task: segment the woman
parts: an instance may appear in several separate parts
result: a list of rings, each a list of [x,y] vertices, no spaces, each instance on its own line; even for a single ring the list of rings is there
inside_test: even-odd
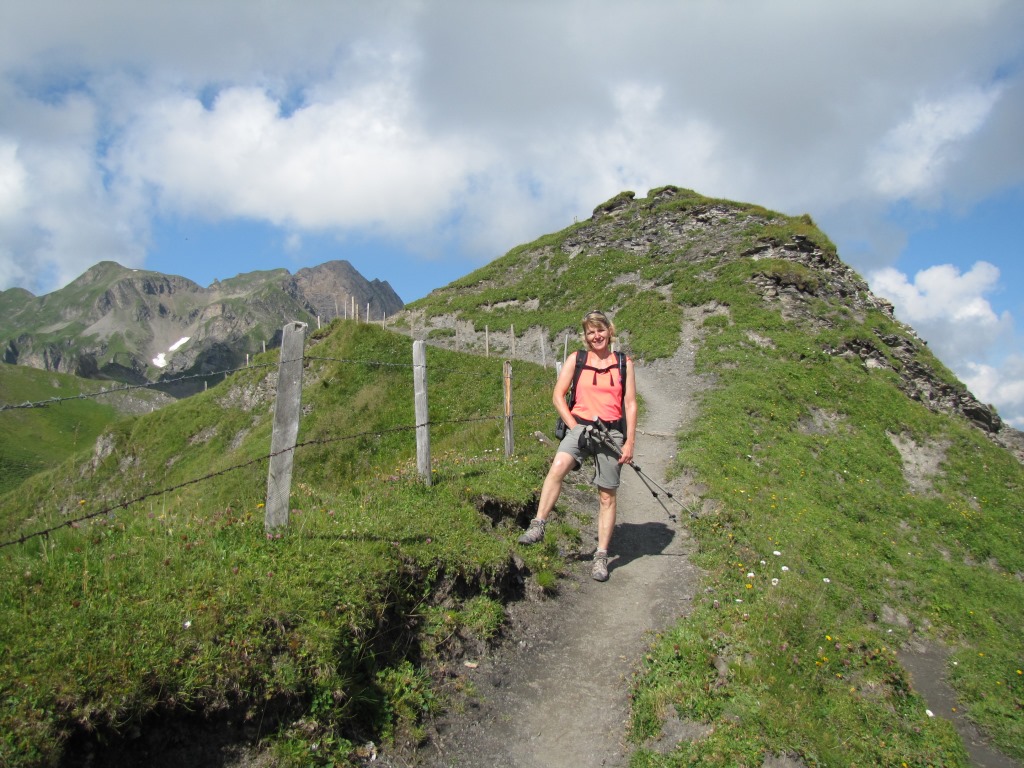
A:
[[[595,481],[599,491],[598,546],[593,559],[592,577],[600,582],[608,580],[608,552],[616,520],[616,498],[622,466],[633,460],[637,418],[635,379],[632,361],[626,356],[624,381],[613,346],[615,327],[603,312],[595,311],[587,314],[582,321],[583,340],[587,351],[585,364],[575,388],[575,401],[570,409],[565,397],[572,383],[576,367],[576,354],[566,358],[553,391],[553,403],[568,430],[561,442],[543,484],[537,514],[518,542],[532,545],[543,539],[547,520],[560,494],[562,482],[569,472],[579,467],[586,456],[594,455],[597,470]],[[587,439],[585,428],[599,420],[610,426],[610,435],[619,451]]]

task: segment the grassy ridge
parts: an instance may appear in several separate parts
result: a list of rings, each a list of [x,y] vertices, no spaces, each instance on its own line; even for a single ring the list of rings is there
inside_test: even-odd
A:
[[[723,267],[714,295],[730,312],[705,320],[698,370],[715,373],[719,385],[703,399],[701,418],[682,439],[678,466],[698,475],[719,507],[691,524],[700,548],[696,563],[706,570],[708,592],[689,618],[659,639],[635,683],[632,728],[637,743],[658,732],[670,706],[683,718],[716,725],[710,736],[683,744],[670,757],[639,750],[633,766],[760,765],[765,754],[799,754],[807,765],[967,765],[964,748],[948,720],[929,717],[895,655],[910,638],[950,647],[950,676],[964,709],[1008,754],[1024,758],[1024,583],[1024,530],[1020,517],[1024,476],[1020,464],[965,422],[934,414],[898,391],[895,372],[866,369],[859,361],[832,357],[820,351],[841,340],[891,331],[891,320],[879,314],[832,331],[812,333],[768,310],[738,279],[750,266],[734,264]],[[926,445],[949,445],[930,492],[910,493],[892,434]],[[772,344],[753,344],[746,333],[752,329]]]
[[[96,730],[104,740],[137,727],[153,713],[199,711],[228,728],[255,729],[272,738],[282,763],[301,764],[345,760],[354,735],[393,735],[414,725],[434,700],[420,665],[462,637],[486,638],[497,630],[515,530],[511,519],[496,527],[476,509],[483,497],[517,508],[530,501],[546,459],[525,436],[535,428],[524,415],[544,410],[552,373],[526,364],[516,366],[515,403],[521,417],[517,458],[503,459],[501,362],[433,350],[428,354],[436,474],[429,489],[416,478],[414,431],[384,431],[413,425],[410,340],[370,327],[338,322],[309,347],[303,403],[309,413],[300,429],[290,527],[268,541],[261,521],[267,462],[255,461],[269,449],[270,401],[249,407],[273,367],[243,371],[210,391],[143,417],[118,422],[106,438],[110,449],[95,468],[82,454],[0,499],[4,539],[108,508],[153,488],[181,487],[0,552],[4,590],[0,595],[1,764],[54,765],[68,742]],[[441,584],[460,584],[459,593],[438,604],[432,597]],[[214,481],[180,485],[211,474]]]
[[[825,298],[832,275],[790,259],[744,257],[768,245],[805,237],[822,249],[824,264],[837,264],[835,248],[810,220],[685,193],[659,204],[655,189],[573,258],[566,244],[603,225],[599,219],[541,238],[413,305],[431,315],[454,314],[477,325],[570,327],[587,308],[613,309],[633,356],[648,360],[672,354],[686,307],[718,307],[704,319],[698,365],[719,384],[703,395],[702,416],[681,440],[678,469],[698,477],[719,511],[697,517],[692,526],[710,592],[692,616],[658,641],[633,686],[632,734],[638,745],[659,731],[670,706],[682,717],[712,726],[711,736],[685,743],[668,756],[637,750],[634,766],[760,765],[767,754],[797,754],[809,765],[967,765],[963,744],[947,720],[930,717],[898,661],[896,650],[909,640],[935,643],[953,651],[947,671],[965,710],[1007,753],[1020,757],[1024,739],[1024,559],[1023,475],[1019,463],[964,421],[933,413],[899,391],[901,363],[877,339],[890,334],[906,339],[906,330],[887,315],[844,298]],[[692,236],[675,251],[659,246],[633,251],[606,245],[650,226],[643,212],[704,215],[713,208],[719,225],[712,229],[691,227]],[[910,493],[894,438],[945,448],[943,463],[928,492]],[[806,296],[806,318],[788,321],[751,283],[758,274]],[[869,370],[860,362],[827,353],[859,340],[873,340],[892,368]],[[957,388],[963,385],[920,344],[915,361]]]

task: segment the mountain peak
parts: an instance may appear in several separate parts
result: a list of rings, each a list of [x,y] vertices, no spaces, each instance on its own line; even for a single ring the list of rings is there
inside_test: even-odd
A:
[[[348,306],[359,307],[358,315],[377,319],[397,313],[404,305],[387,283],[366,281],[347,261],[335,261],[301,270],[293,277],[285,268],[241,274],[204,288],[185,277],[126,267],[112,261],[98,262],[65,287],[37,299],[27,292],[2,294],[4,317],[0,321],[0,341],[5,345],[3,362],[136,384],[227,371],[245,363],[247,357],[277,345],[283,324],[297,320],[311,323],[357,313]],[[198,377],[191,388],[174,394],[188,394],[203,386]]]

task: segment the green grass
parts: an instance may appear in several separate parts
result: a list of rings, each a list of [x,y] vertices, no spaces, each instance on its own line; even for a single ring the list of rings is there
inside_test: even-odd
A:
[[[823,331],[814,339],[737,290],[729,296],[729,317],[708,318],[698,369],[717,374],[718,386],[704,397],[701,418],[682,439],[678,465],[698,474],[719,510],[691,522],[700,549],[694,560],[706,573],[706,592],[690,617],[660,637],[635,681],[632,732],[637,744],[657,733],[670,706],[680,717],[715,725],[711,736],[685,743],[667,757],[639,749],[632,766],[759,765],[768,754],[799,754],[807,765],[968,765],[963,746],[948,720],[930,717],[896,658],[896,650],[910,638],[910,629],[890,616],[906,615],[917,639],[951,647],[950,679],[968,716],[988,731],[1007,754],[1024,757],[1024,683],[1021,672],[1024,655],[1024,540],[1020,518],[1024,474],[1018,462],[963,421],[933,414],[897,390],[892,372],[866,370],[858,361],[835,359],[818,351],[834,341],[834,332]],[[942,439],[952,444],[932,494],[909,494],[890,433],[907,434],[919,443]],[[835,415],[832,431],[801,430],[814,411]],[[772,339],[774,349],[752,345],[743,335],[749,327]],[[725,660],[729,672],[721,678],[712,660]],[[872,335],[846,324],[841,334]],[[887,324],[868,317],[867,326]]]
[[[550,427],[551,370],[515,363],[516,456],[503,458],[501,361],[431,347],[428,354],[433,472],[429,488],[416,475],[410,339],[340,320],[309,338],[289,528],[268,539],[261,520],[270,424],[273,367],[244,370],[213,389],[150,415],[117,422],[87,448],[0,498],[0,541],[79,519],[78,524],[0,551],[0,764],[54,765],[72,738],[111,744],[156,713],[168,718],[195,711],[227,730],[259,732],[282,765],[345,765],[367,740],[415,743],[423,737],[423,718],[445,705],[444,666],[500,634],[515,552],[540,588],[557,595],[565,551],[579,544],[579,521],[560,514],[543,545],[520,550],[514,541],[533,506],[551,454],[528,435]],[[809,766],[966,766],[964,746],[946,719],[930,718],[894,652],[912,637],[950,649],[948,674],[965,712],[1009,754],[1024,758],[1024,538],[1021,465],[963,420],[935,414],[899,391],[899,361],[879,336],[907,332],[886,315],[854,306],[852,297],[805,296],[810,320],[786,320],[751,287],[757,274],[804,292],[822,291],[829,276],[786,259],[742,259],[746,249],[803,235],[832,257],[835,249],[811,221],[681,191],[671,199],[639,201],[619,216],[620,232],[639,233],[645,212],[676,217],[726,211],[719,230],[700,228],[675,251],[655,248],[641,255],[617,246],[571,257],[560,247],[592,224],[582,223],[529,243],[415,304],[437,344],[452,340],[428,321],[450,314],[477,327],[542,327],[557,341],[595,306],[614,311],[629,353],[648,361],[673,354],[689,309],[714,306],[701,325],[697,365],[716,385],[700,394],[700,417],[679,439],[677,468],[698,478],[710,503],[690,524],[703,579],[692,613],[656,638],[631,684],[633,766],[761,766],[768,755],[792,754]],[[930,493],[910,493],[891,434],[923,444],[946,443],[946,457]],[[662,756],[641,747],[671,712],[711,727],[710,733]],[[829,354],[853,341],[873,344],[893,368],[868,370],[859,361]],[[956,379],[922,346],[915,360],[957,388]]]
[[[75,399],[34,408],[16,408],[0,412],[0,494],[12,489],[34,474],[59,464],[72,454],[92,445],[104,428],[120,416],[114,405],[123,394],[115,393],[110,395]],[[0,405],[20,405],[90,395],[108,388],[122,387],[119,383],[87,380],[65,374],[45,371],[23,366],[0,364]],[[142,401],[153,400],[153,393],[140,390],[130,396]]]
[[[5,702],[0,721],[0,762],[12,765],[56,765],[67,741],[95,732],[102,743],[144,721],[149,714],[199,711],[231,728],[259,724],[283,762],[294,765],[344,763],[358,733],[393,739],[418,734],[418,719],[438,703],[430,675],[463,642],[485,642],[498,632],[520,510],[530,507],[550,458],[528,434],[540,426],[523,415],[517,424],[519,451],[507,460],[502,449],[502,361],[429,350],[434,471],[428,488],[416,474],[412,408],[411,341],[369,326],[337,322],[310,345],[303,403],[309,409],[299,436],[289,527],[268,540],[261,515],[267,463],[258,459],[269,451],[270,402],[246,411],[230,393],[253,391],[272,368],[245,370],[214,389],[144,417],[117,422],[106,438],[111,450],[97,465],[83,452],[0,499],[0,532],[4,541],[76,518],[82,521],[0,551],[0,572],[7,586],[0,596],[0,694]],[[514,392],[517,413],[547,413],[551,371],[517,363]],[[534,570],[563,568],[556,552],[522,553]],[[506,510],[494,519],[480,512],[489,505]],[[175,490],[148,497],[150,488]]]

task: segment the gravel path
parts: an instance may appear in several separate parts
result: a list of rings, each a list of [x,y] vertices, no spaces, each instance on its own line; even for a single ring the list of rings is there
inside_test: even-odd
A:
[[[669,627],[690,609],[699,574],[687,560],[691,542],[684,526],[688,517],[677,501],[685,505],[694,498],[681,479],[667,484],[663,475],[675,452],[675,432],[695,417],[692,394],[703,385],[693,373],[693,346],[685,341],[674,358],[637,368],[637,387],[645,405],[635,459],[643,474],[674,495],[674,500],[658,495],[678,521],[674,521],[634,470],[624,468],[608,583],[591,580],[589,556],[580,559],[556,598],[520,604],[512,609],[513,638],[462,673],[475,690],[464,712],[437,723],[431,745],[412,764],[432,768],[568,768],[627,765],[631,747],[627,744],[628,692],[633,673],[657,630]],[[588,494],[587,511],[596,517],[596,490]],[[587,552],[597,543],[593,530],[584,532]]]

